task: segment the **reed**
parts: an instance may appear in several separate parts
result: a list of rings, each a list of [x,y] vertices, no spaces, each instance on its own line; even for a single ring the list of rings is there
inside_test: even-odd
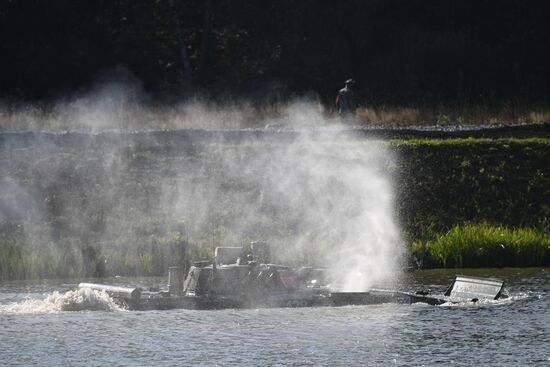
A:
[[[445,233],[435,235],[432,240],[424,241],[414,241],[412,247],[412,253],[422,267],[429,268],[478,267],[517,267],[550,266],[550,234],[530,228],[509,228],[489,225],[485,223],[460,226],[455,226]]]

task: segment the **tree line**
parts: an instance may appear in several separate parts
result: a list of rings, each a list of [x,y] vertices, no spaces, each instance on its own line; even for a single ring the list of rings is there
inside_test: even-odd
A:
[[[357,88],[362,98],[372,104],[409,105],[530,103],[545,104],[550,91],[549,50],[550,28],[546,19],[550,6],[547,1],[445,0],[354,0],[340,1],[318,0],[279,0],[275,1],[243,0],[16,0],[5,0],[0,3],[0,99],[48,100],[78,91],[123,69],[141,82],[145,92],[163,102],[201,94],[213,97],[242,96],[264,101],[283,100],[302,95],[312,95],[330,103],[345,79],[351,77],[357,80]]]

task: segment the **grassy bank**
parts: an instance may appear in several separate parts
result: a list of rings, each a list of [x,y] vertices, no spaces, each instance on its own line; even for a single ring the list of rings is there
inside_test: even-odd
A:
[[[167,236],[147,236],[143,238],[134,238],[131,244],[127,243],[128,237],[124,237],[108,242],[83,243],[79,237],[67,235],[56,241],[35,239],[1,239],[0,254],[0,280],[19,279],[104,277],[118,275],[137,276],[161,275],[165,274],[169,266],[179,265],[188,268],[193,261],[211,258],[212,250],[210,245],[199,240],[188,240],[177,231]]]
[[[278,202],[278,181],[260,179],[263,166],[250,170],[251,157],[265,156],[265,162],[286,152],[289,142],[264,140],[240,143],[222,142],[214,144],[197,140],[163,140],[157,137],[149,142],[120,141],[106,149],[97,142],[60,145],[35,141],[15,149],[0,149],[0,206],[0,279],[42,278],[123,275],[162,275],[168,266],[208,258],[214,246],[243,244],[255,240],[267,240],[280,252],[287,252],[286,259],[308,264],[318,250],[338,243],[325,243],[312,232],[307,243],[297,246],[298,239],[305,237],[302,224],[307,218],[295,207],[280,206]],[[425,266],[537,266],[549,256],[528,255],[537,245],[471,246],[469,257],[443,246],[436,257],[434,244],[438,233],[447,233],[449,228],[464,228],[469,223],[488,223],[497,228],[544,228],[545,218],[550,218],[550,140],[542,138],[523,139],[423,139],[385,141],[397,159],[389,159],[379,167],[392,176],[396,215],[407,244],[414,244],[415,254]],[[230,198],[240,198],[239,203],[262,203],[260,216],[253,216]],[[287,160],[281,172],[295,169],[295,161]],[[366,140],[356,139],[345,144],[370,145]],[[513,238],[528,238],[533,230],[526,230]],[[318,143],[331,145],[331,152],[340,147],[338,142]],[[531,242],[549,243],[547,235]],[[460,233],[451,243],[462,243]],[[234,165],[235,171],[230,175],[226,167]],[[492,243],[480,235],[479,243]],[[198,201],[202,196],[210,199]]]
[[[470,106],[466,107],[460,106],[414,106],[410,107],[396,106],[363,106],[357,109],[356,116],[361,123],[369,125],[371,124],[416,126],[427,125],[496,125],[544,123],[550,122],[550,110],[546,108],[530,108],[517,106],[512,103],[505,103],[497,107],[489,107],[485,105]]]
[[[486,222],[497,226],[538,228],[545,219],[550,217],[550,140],[541,138],[526,139],[421,139],[390,141],[399,157],[396,172],[396,206],[405,236],[408,242],[431,239],[433,233],[442,233],[456,225]]]
[[[445,233],[435,235],[433,239],[425,241],[415,241],[412,245],[412,253],[419,266],[425,268],[480,267],[515,267],[550,266],[550,234],[546,231],[537,231],[531,228],[511,228],[491,226],[487,224],[475,224],[477,225],[455,226]]]

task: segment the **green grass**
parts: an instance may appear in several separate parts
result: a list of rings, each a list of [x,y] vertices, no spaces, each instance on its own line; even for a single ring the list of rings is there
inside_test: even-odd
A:
[[[409,146],[413,147],[424,146],[455,146],[482,145],[514,145],[525,146],[535,144],[540,144],[550,146],[550,138],[532,137],[530,138],[456,138],[448,139],[426,138],[400,139],[395,139],[387,140],[387,143],[391,146]]]
[[[412,246],[413,255],[422,266],[430,268],[475,267],[515,267],[550,266],[550,237],[548,233],[530,228],[509,228],[492,226],[483,223],[474,225],[458,226],[453,227],[446,233],[436,235],[432,240],[424,241],[415,241]]]

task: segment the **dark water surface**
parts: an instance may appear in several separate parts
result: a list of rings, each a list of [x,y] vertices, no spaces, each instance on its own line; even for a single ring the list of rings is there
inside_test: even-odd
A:
[[[96,294],[87,306],[101,310],[61,311],[60,304],[91,295],[67,291],[75,289],[77,281],[19,282],[0,282],[0,365],[73,366],[183,366],[187,365],[222,366],[308,366],[387,365],[410,366],[433,365],[550,366],[550,269],[463,270],[461,274],[498,276],[505,279],[510,296],[509,300],[447,306],[385,304],[381,305],[315,308],[295,308],[205,311],[181,310],[134,312],[121,310]],[[409,290],[421,287],[443,292],[456,271],[419,271],[404,275],[402,287]],[[116,279],[120,283],[159,283],[163,279]]]

